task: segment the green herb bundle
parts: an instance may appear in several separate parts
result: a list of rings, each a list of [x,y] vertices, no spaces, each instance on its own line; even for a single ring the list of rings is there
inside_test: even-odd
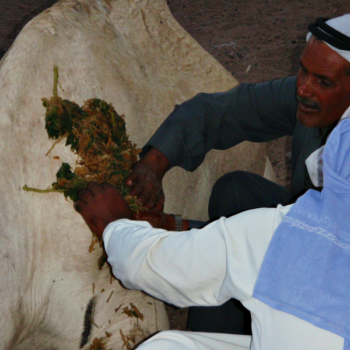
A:
[[[117,188],[127,201],[132,211],[136,213],[145,209],[137,198],[130,196],[130,189],[125,186],[125,180],[132,172],[131,168],[136,161],[140,150],[129,141],[126,131],[124,117],[118,114],[111,104],[99,99],[90,99],[81,107],[75,103],[58,97],[57,89],[58,81],[58,68],[54,67],[54,84],[53,95],[50,99],[42,98],[43,105],[46,109],[45,126],[49,138],[56,140],[47,154],[49,154],[57,143],[66,138],[66,146],[71,146],[71,150],[78,156],[76,167],[73,172],[69,164],[63,162],[56,175],[56,181],[48,189],[42,190],[23,186],[24,190],[42,193],[55,192],[60,192],[74,201],[78,200],[78,192],[85,188],[89,182],[108,183]],[[99,242],[102,248],[102,242],[94,236],[88,252],[93,250],[95,244]],[[106,255],[104,252],[97,263],[101,269],[106,260]]]
[[[138,199],[129,195],[130,190],[125,185],[125,180],[131,173],[132,166],[137,160],[137,156],[140,151],[135,145],[130,142],[126,133],[124,117],[119,115],[111,104],[99,99],[90,99],[81,107],[75,103],[61,98],[57,96],[58,71],[55,66],[54,89],[54,95],[51,99],[43,98],[43,104],[46,109],[45,125],[49,138],[56,140],[49,153],[58,142],[66,137],[66,146],[71,146],[71,150],[78,155],[77,165],[73,172],[69,164],[63,163],[56,175],[57,181],[51,184],[51,188],[44,190],[37,190],[25,186],[24,189],[40,192],[63,192],[64,196],[74,201],[78,200],[78,192],[86,187],[88,182],[95,181],[99,183],[108,183],[116,187],[125,198],[134,212],[141,211],[143,207]]]

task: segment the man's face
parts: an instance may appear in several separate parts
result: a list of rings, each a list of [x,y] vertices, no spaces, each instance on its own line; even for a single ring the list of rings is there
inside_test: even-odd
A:
[[[312,128],[320,128],[329,127],[339,120],[345,111],[350,105],[350,76],[346,74],[346,70],[349,66],[349,62],[347,61],[324,43],[319,41],[312,37],[309,41],[300,59],[301,66],[298,72],[297,79],[297,97],[298,101],[297,118],[302,125]]]

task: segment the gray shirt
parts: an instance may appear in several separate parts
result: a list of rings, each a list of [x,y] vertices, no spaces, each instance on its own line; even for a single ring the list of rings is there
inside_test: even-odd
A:
[[[264,142],[288,135],[293,135],[292,148],[292,196],[312,187],[305,164],[307,157],[324,143],[327,135],[331,128],[325,129],[313,129],[302,126],[296,119],[297,102],[296,97],[296,76],[283,79],[255,84],[241,84],[226,92],[209,94],[201,93],[180,105],[176,105],[174,110],[162,124],[143,149],[143,155],[150,146],[158,149],[169,159],[171,167],[178,166],[190,171],[195,170],[203,161],[207,152],[213,149],[227,149],[243,141]]]

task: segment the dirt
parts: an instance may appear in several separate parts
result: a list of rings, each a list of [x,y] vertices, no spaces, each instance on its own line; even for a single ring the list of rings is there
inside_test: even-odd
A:
[[[218,0],[214,1],[204,0],[190,0],[172,1],[168,0],[168,4],[174,16],[182,26],[240,82],[254,83],[296,75],[299,65],[299,58],[305,45],[305,39],[308,25],[318,17],[325,17],[330,18],[339,16],[349,11],[349,2],[345,0],[338,1],[324,0],[293,0],[289,1],[281,0]],[[268,155],[272,163],[279,184],[289,187],[291,178],[290,154],[291,138],[285,137],[268,143]]]
[[[318,17],[334,17],[339,16],[349,11],[349,0],[288,0],[214,0],[167,0],[168,4],[173,14],[180,24],[212,55],[231,73],[241,82],[248,82],[253,83],[295,75],[298,69],[300,55],[304,47],[308,24],[312,23]],[[0,0],[0,58],[4,55],[23,26],[33,17],[55,3],[55,0]],[[290,137],[268,142],[268,153],[277,176],[278,183],[286,186],[290,186]],[[170,317],[172,329],[184,329],[187,315],[187,309],[176,309],[171,306],[167,307]]]

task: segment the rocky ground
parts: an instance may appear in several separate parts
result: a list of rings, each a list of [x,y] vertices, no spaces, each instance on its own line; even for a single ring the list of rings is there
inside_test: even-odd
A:
[[[166,0],[173,14],[180,24],[212,55],[230,72],[241,82],[258,82],[295,75],[298,69],[300,55],[303,49],[308,25],[318,17],[335,17],[350,11],[348,0],[233,0]],[[56,0],[0,0],[0,58],[4,55],[23,26],[33,17],[56,2]],[[280,184],[289,186],[290,180],[290,164],[288,155],[290,151],[290,137],[268,142],[268,153]],[[172,329],[184,329],[187,309],[177,310],[168,306]]]

